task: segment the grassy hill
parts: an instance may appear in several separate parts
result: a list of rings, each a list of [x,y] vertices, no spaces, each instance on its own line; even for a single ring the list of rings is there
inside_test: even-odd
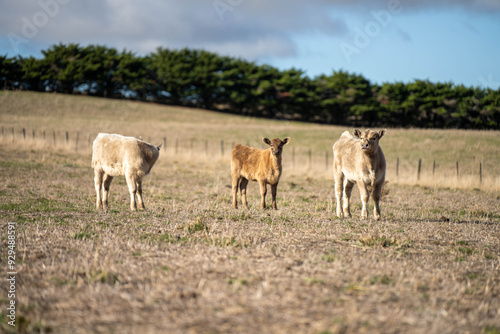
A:
[[[334,213],[331,145],[346,128],[238,117],[206,111],[134,102],[52,94],[0,92],[0,206],[2,263],[8,263],[7,222],[13,222],[16,230],[16,328],[9,326],[5,307],[0,313],[1,332],[39,332],[72,333],[125,332],[220,333],[224,332],[273,333],[435,332],[454,333],[460,332],[499,333],[500,279],[500,198],[499,193],[500,139],[499,132],[389,129],[381,144],[388,162],[388,181],[381,204],[382,221],[359,219],[361,207],[357,190],[353,192],[353,219],[335,219]],[[138,136],[157,144],[168,144],[143,185],[147,211],[130,213],[125,178],[116,177],[111,187],[110,213],[96,212],[90,143],[100,131]],[[263,137],[292,137],[291,143],[284,148],[284,173],[278,189],[278,211],[258,209],[259,191],[255,182],[248,186],[250,210],[231,208],[229,155],[233,142],[262,147]],[[417,161],[422,158],[422,175],[417,183]],[[479,184],[479,162],[483,168],[483,184]],[[7,280],[0,281],[1,291],[8,291]],[[396,163],[399,157],[399,170],[396,176]]]

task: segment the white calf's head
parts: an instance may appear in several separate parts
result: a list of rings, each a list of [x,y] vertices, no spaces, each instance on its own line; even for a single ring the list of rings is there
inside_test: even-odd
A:
[[[386,133],[387,130],[381,130],[378,132],[368,129],[363,132],[362,133],[359,129],[355,129],[353,133],[355,137],[360,139],[361,151],[369,153],[374,152],[378,147],[379,141]]]

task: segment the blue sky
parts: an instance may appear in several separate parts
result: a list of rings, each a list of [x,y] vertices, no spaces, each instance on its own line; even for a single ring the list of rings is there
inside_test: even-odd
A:
[[[262,64],[266,63],[282,69],[299,68],[311,77],[321,74],[330,74],[335,70],[344,70],[362,75],[374,83],[403,81],[407,82],[418,79],[500,89],[500,0],[311,0],[307,1],[279,0],[194,0],[187,1],[165,0],[89,0],[85,1],[67,0],[0,0],[0,54],[41,57],[40,51],[58,43],[101,44],[142,54],[154,51],[157,47],[178,48],[200,48],[221,54],[239,57]]]

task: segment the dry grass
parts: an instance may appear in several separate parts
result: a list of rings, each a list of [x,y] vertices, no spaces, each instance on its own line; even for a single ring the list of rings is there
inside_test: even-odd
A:
[[[324,148],[314,141],[327,133],[331,144],[343,128],[245,119],[237,132],[237,117],[143,104],[131,111],[126,107],[118,113],[105,108],[126,106],[127,102],[38,94],[2,94],[0,118],[6,130],[0,144],[0,209],[2,225],[0,258],[6,259],[6,221],[17,222],[17,332],[92,333],[154,333],[161,332],[184,333],[291,333],[423,333],[499,333],[500,324],[500,195],[481,189],[458,189],[419,185],[404,185],[392,175],[381,204],[382,221],[334,218],[333,185],[324,154],[313,157],[312,167],[308,166],[308,147],[320,152]],[[169,145],[144,183],[147,212],[130,213],[125,179],[117,178],[112,186],[109,213],[95,212],[90,151],[86,140],[74,141],[76,130],[82,139],[100,131],[116,132],[161,142],[166,135]],[[229,159],[230,141],[257,143],[260,136],[291,136],[297,152],[293,166],[290,147],[285,148],[284,174],[278,190],[278,212],[258,209],[259,196],[257,184],[249,184],[249,210],[231,209]],[[490,140],[493,133],[472,133],[436,131],[436,135],[481,143]],[[410,157],[407,151],[390,151],[401,144],[387,139],[386,155],[392,163],[395,156]],[[403,131],[417,138],[424,130],[389,130],[401,139]],[[353,201],[353,216],[359,217],[360,207],[356,190]],[[35,129],[35,137],[22,138],[20,128]],[[10,330],[3,310],[0,327],[5,333]],[[19,104],[33,110],[13,114]],[[204,139],[217,143],[205,152]],[[220,139],[228,145],[223,156],[220,152]],[[71,131],[70,142],[65,144],[64,131]],[[455,155],[442,158],[453,166]],[[183,138],[175,154],[175,138]],[[6,292],[6,280],[0,281],[1,290]],[[61,140],[51,141],[52,130]],[[9,130],[15,126],[14,143]],[[498,151],[491,154],[498,164]],[[144,117],[132,123],[139,112]],[[198,139],[191,147],[190,138]],[[62,111],[70,105],[73,111]],[[46,129],[46,140],[40,134]]]

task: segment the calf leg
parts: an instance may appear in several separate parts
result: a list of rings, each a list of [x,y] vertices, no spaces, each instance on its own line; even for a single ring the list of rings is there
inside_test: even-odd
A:
[[[336,211],[337,217],[341,218],[345,217],[343,215],[342,205],[343,181],[344,177],[342,173],[335,173],[334,178],[335,176],[335,193],[337,205],[336,207]]]
[[[267,187],[265,182],[260,181],[259,184],[260,184],[261,198],[261,209],[265,209],[265,199],[267,192]]]
[[[367,207],[367,203],[369,199],[369,193],[366,185],[362,180],[358,180],[358,186],[362,203],[362,208],[361,217],[364,218],[368,218]]]
[[[241,178],[240,183],[240,187],[242,202],[242,206],[247,209],[248,209],[247,196],[246,196],[248,181],[249,183],[248,179],[244,178]]]
[[[374,217],[377,221],[378,220],[381,218],[379,202],[380,202],[382,187],[383,183],[379,183],[381,184],[377,184],[374,186],[372,194],[374,202]]]
[[[102,209],[103,205],[101,197],[101,193],[103,178],[104,172],[101,170],[96,168],[94,171],[94,179],[96,195],[96,209]]]
[[[345,217],[352,217],[351,213],[350,212],[350,200],[354,183],[346,179],[344,181],[344,195],[343,193],[344,199],[344,204],[343,208]]]
[[[276,202],[277,190],[278,183],[271,185],[272,201],[272,207],[274,210],[278,210]]]
[[[137,190],[137,186],[135,178],[131,175],[127,173],[126,175],[126,179],[129,190],[130,196],[130,208],[132,211],[136,211],[137,209],[137,207],[135,197]]]
[[[143,201],[142,192],[142,180],[137,180],[136,183],[137,191],[138,207],[143,210],[145,210],[145,206]]]
[[[113,179],[113,176],[111,176],[107,174],[104,175],[103,186],[103,204],[104,210],[108,211],[108,201],[110,186]]]
[[[237,209],[238,208],[237,201],[237,194],[240,181],[240,177],[235,175],[233,175],[232,178],[232,184],[233,202],[233,208]]]

